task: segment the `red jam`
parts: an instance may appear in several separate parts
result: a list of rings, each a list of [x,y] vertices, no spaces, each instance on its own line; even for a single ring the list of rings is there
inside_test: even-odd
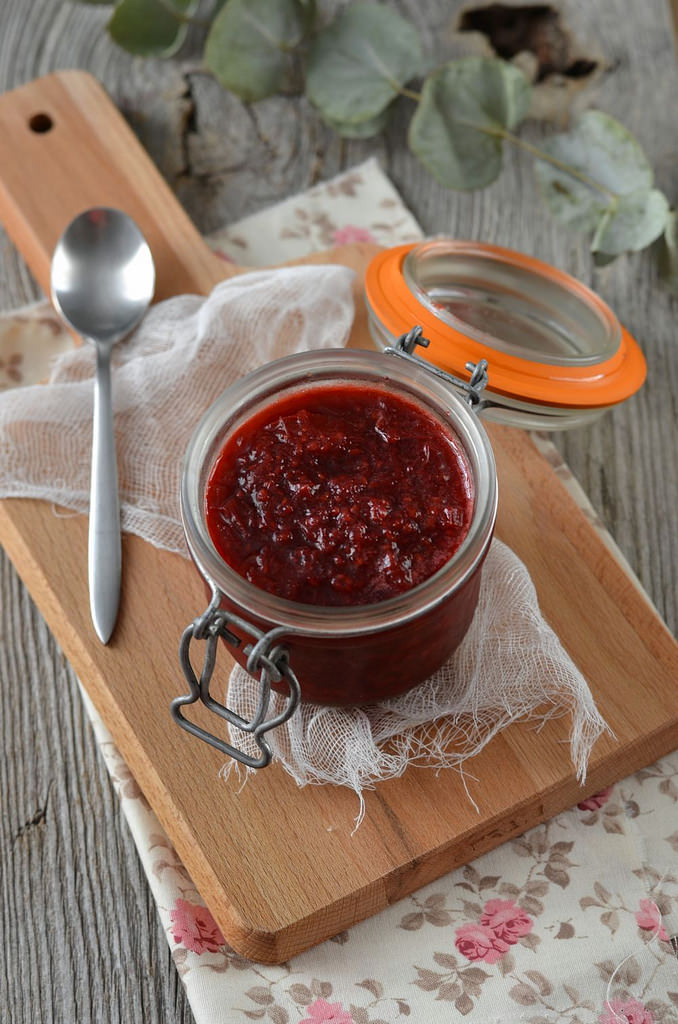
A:
[[[458,439],[424,408],[385,389],[369,384],[340,384],[297,391],[272,402],[245,422],[226,442],[211,471],[205,496],[207,529],[219,554],[237,573],[261,589],[296,602],[324,606],[371,604],[393,597],[428,579],[450,559],[468,532],[473,509],[473,490],[469,465]]]

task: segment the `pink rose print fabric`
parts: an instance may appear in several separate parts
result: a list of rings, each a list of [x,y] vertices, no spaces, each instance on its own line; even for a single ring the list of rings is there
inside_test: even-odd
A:
[[[332,241],[337,245],[360,243],[374,243],[377,241],[373,234],[368,230],[354,225],[347,225],[343,227],[336,229],[332,232]]]
[[[593,811],[599,809],[607,803],[613,791],[613,787],[608,787],[590,796],[577,804],[578,809],[583,810],[589,810]]]
[[[172,934],[175,941],[196,954],[202,954],[206,952],[216,952],[225,945],[225,940],[212,915],[206,907],[191,903],[179,897],[170,913],[172,924]]]
[[[85,700],[99,743],[146,870],[180,977],[187,990],[196,1024],[426,1024],[497,1024],[676,1024],[678,1020],[678,963],[669,940],[678,932],[678,752],[609,787],[582,797],[574,808],[479,857],[469,852],[469,863],[385,909],[377,916],[278,966],[249,962],[230,948],[93,707]],[[374,160],[230,227],[212,241],[222,258],[253,267],[302,258],[306,253],[353,241],[395,246],[422,237],[419,228]],[[48,377],[51,356],[72,345],[50,308],[42,304],[0,325],[0,390]],[[550,441],[533,438],[597,530],[603,529]],[[678,74],[670,38],[666,48],[670,76]],[[648,0],[645,6],[659,8],[659,0]]]
[[[635,999],[631,999],[626,1001],[614,1000],[606,1004],[605,1013],[599,1018],[600,1024],[656,1024],[653,1015],[642,1003]]]
[[[642,929],[654,932],[662,941],[669,941],[669,937],[662,923],[659,907],[652,901],[648,899],[642,899],[638,910],[635,915],[638,926]]]
[[[455,946],[462,955],[473,961],[482,960],[489,964],[495,964],[509,948],[508,944],[499,940],[489,928],[479,923],[473,923],[462,926],[456,930]]]
[[[455,946],[459,952],[470,960],[482,960],[489,964],[494,964],[521,938],[529,933],[533,927],[533,921],[525,911],[510,900],[493,899],[486,903],[479,923],[467,924],[456,930]]]
[[[522,937],[530,932],[533,926],[533,921],[524,910],[511,901],[495,899],[487,902],[481,920],[481,924],[489,928],[498,939],[510,945],[514,944]]]
[[[319,999],[307,1007],[307,1010],[310,1015],[303,1020],[298,1024],[354,1024],[352,1016],[347,1011],[343,1009],[340,1003],[329,1003],[323,999]]]

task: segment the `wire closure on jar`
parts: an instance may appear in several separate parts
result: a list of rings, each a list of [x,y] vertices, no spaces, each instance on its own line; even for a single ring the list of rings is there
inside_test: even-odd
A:
[[[430,343],[429,339],[423,337],[423,328],[417,325],[398,338],[395,346],[389,346],[384,350],[386,354],[393,355],[406,359],[424,368],[431,373],[464,392],[466,403],[476,412],[480,412],[484,408],[492,404],[481,399],[481,395],[488,383],[488,361],[482,358],[478,363],[468,362],[464,365],[471,375],[470,381],[465,381],[441,369],[427,361],[415,355],[414,351],[417,346],[428,347]]]
[[[179,660],[190,689],[189,694],[175,698],[169,707],[173,718],[182,728],[211,745],[228,756],[254,769],[266,767],[272,759],[272,750],[263,735],[287,721],[297,709],[301,695],[299,682],[289,664],[287,650],[276,642],[291,631],[285,627],[277,627],[265,633],[240,617],[221,608],[222,593],[211,581],[212,598],[206,611],[184,630],[179,647]],[[222,639],[237,648],[242,642],[229,626],[255,637],[255,643],[246,645],[243,650],[247,657],[247,671],[254,677],[259,679],[259,692],[256,712],[249,722],[213,698],[209,691],[216,661],[218,643]],[[210,711],[243,732],[251,734],[261,753],[259,758],[247,753],[185,718],[181,709],[199,700]],[[290,691],[283,712],[271,718],[267,718],[271,699],[271,683],[279,683],[284,679]],[[198,679],[190,661],[190,648],[192,640],[205,640],[206,644],[202,669]]]

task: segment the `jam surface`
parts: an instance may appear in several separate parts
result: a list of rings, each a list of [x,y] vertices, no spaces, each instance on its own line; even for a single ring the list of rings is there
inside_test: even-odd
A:
[[[295,392],[272,402],[245,422],[226,442],[210,473],[205,498],[207,528],[218,553],[237,573],[261,589],[296,602],[324,606],[372,604],[392,597],[426,580],[451,558],[467,534],[474,506],[470,468],[459,441],[419,405],[372,384],[337,384]]]

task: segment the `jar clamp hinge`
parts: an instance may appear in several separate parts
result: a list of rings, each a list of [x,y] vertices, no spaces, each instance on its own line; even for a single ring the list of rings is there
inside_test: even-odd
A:
[[[478,363],[468,362],[464,365],[472,377],[467,381],[450,374],[431,363],[414,354],[416,346],[427,347],[430,343],[429,339],[423,337],[423,330],[421,326],[414,326],[407,332],[399,337],[394,346],[390,346],[385,349],[386,353],[399,356],[425,368],[426,370],[462,391],[467,402],[476,413],[492,403],[481,400],[481,395],[488,382],[488,361],[482,358]]]
[[[287,721],[296,710],[300,700],[300,685],[289,663],[286,649],[277,643],[283,634],[289,634],[289,629],[280,626],[265,633],[243,619],[221,608],[222,595],[217,586],[209,580],[212,590],[212,598],[206,611],[184,630],[179,646],[179,659],[191,693],[173,699],[170,709],[174,720],[185,730],[250,768],[264,768],[271,762],[272,751],[264,737],[267,732]],[[230,627],[252,636],[256,641],[243,647],[243,653],[247,655],[247,672],[260,680],[257,707],[252,719],[248,721],[213,698],[209,691],[215,665],[218,644],[221,638],[234,647],[241,647],[242,641]],[[185,718],[181,709],[199,700],[209,710],[243,732],[250,734],[261,752],[260,756],[254,756],[234,746]],[[284,680],[289,690],[283,712],[267,719],[271,698],[271,683]],[[191,640],[205,640],[206,645],[202,669],[198,679],[190,661]]]

